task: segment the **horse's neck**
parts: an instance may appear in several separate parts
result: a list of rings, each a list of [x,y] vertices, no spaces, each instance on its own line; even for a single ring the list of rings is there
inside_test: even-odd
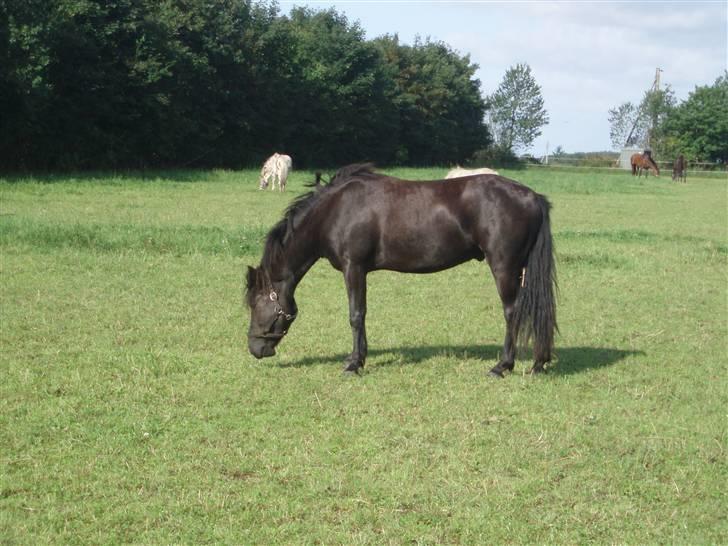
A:
[[[314,264],[320,257],[318,250],[318,240],[313,235],[310,228],[304,228],[303,226],[290,235],[282,251],[273,265],[271,273],[272,277],[277,278],[285,279],[290,286],[293,291],[300,281]]]

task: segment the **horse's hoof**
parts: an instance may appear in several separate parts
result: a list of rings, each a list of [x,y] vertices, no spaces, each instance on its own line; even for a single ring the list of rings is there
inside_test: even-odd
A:
[[[503,379],[504,377],[503,373],[497,370],[493,369],[491,369],[488,374],[489,377],[497,378],[499,379]]]
[[[343,370],[344,373],[348,373],[359,374],[362,367],[363,367],[360,363],[356,362],[347,362]]]

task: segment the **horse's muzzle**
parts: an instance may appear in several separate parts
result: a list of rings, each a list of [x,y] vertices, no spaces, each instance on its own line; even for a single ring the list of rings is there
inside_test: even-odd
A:
[[[248,341],[248,347],[250,352],[255,358],[260,359],[267,357],[274,356],[276,352],[274,346],[270,342],[266,342],[266,340],[258,338],[254,338],[250,337]]]

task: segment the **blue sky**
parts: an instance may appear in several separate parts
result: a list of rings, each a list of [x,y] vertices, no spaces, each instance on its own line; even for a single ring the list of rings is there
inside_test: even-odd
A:
[[[666,2],[594,1],[590,2],[370,0],[304,1],[280,1],[281,12],[287,14],[294,5],[322,9],[334,7],[352,22],[358,21],[369,38],[396,33],[404,43],[412,43],[417,35],[445,42],[461,54],[467,54],[480,67],[477,73],[483,94],[493,93],[507,69],[517,63],[528,63],[541,89],[551,121],[529,151],[535,155],[544,155],[547,144],[551,150],[560,144],[567,152],[611,150],[607,109],[628,101],[639,102],[644,92],[652,85],[656,68],[662,68],[661,82],[670,84],[679,100],[684,100],[696,85],[712,84],[726,69],[728,54],[728,0]]]

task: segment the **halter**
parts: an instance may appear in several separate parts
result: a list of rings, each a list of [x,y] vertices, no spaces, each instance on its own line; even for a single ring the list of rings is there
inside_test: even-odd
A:
[[[272,329],[279,318],[282,317],[289,323],[295,319],[297,315],[296,313],[290,314],[285,312],[279,303],[277,293],[271,289],[269,294],[269,298],[275,305],[275,309],[276,317],[270,328]],[[253,337],[264,339],[282,339],[287,333],[287,329],[285,329],[280,333],[276,333],[270,332],[255,336]]]
[[[284,317],[286,321],[291,321],[297,317],[297,313],[290,314],[285,312],[279,303],[277,294],[272,288],[269,295],[269,299],[274,302],[276,314]]]

